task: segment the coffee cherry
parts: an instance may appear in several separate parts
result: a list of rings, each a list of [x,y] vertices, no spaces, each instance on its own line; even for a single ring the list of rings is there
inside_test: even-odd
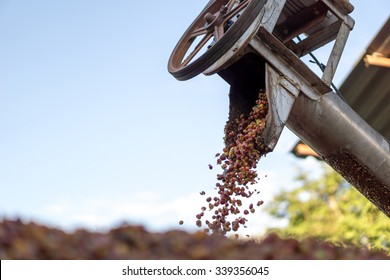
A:
[[[265,120],[268,110],[268,103],[265,93],[260,93],[259,97],[251,112],[247,115],[242,114],[235,120],[231,120],[226,123],[225,130],[225,146],[222,152],[215,155],[217,159],[217,165],[221,167],[222,171],[217,177],[217,181],[216,186],[217,194],[214,198],[209,197],[205,200],[208,204],[209,211],[213,210],[212,221],[206,220],[207,229],[214,233],[225,234],[230,231],[237,231],[241,225],[245,227],[246,219],[242,217],[234,218],[229,219],[230,215],[236,216],[241,214],[240,208],[243,204],[241,199],[249,199],[254,193],[259,194],[257,190],[251,191],[249,187],[257,182],[258,176],[256,169],[259,159],[268,152],[265,143],[261,142],[260,135],[265,128]],[[206,207],[202,207],[202,213],[197,215],[197,226],[201,228],[202,224],[201,219],[203,218]],[[253,204],[249,204],[249,209],[242,210],[244,215],[248,215],[255,212]],[[263,202],[259,201],[256,206],[260,206]],[[209,169],[213,169],[213,165],[209,165]],[[205,191],[200,193],[204,195]]]

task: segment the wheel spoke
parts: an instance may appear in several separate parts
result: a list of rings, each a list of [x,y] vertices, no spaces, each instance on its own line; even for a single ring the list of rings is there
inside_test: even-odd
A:
[[[197,45],[191,53],[187,56],[183,62],[182,61],[181,67],[184,67],[188,65],[188,64],[196,55],[205,45],[213,35],[213,33],[207,33],[203,38]]]
[[[239,1],[237,0],[230,0],[227,5],[226,5],[228,13],[230,11],[231,11],[235,3]]]
[[[203,35],[207,33],[207,29],[205,27],[201,27],[201,28],[196,29],[192,32],[191,33],[189,37],[189,39]]]
[[[214,33],[214,35],[215,41],[221,40],[220,39],[224,34],[224,25],[218,25],[220,26],[215,26]]]
[[[224,17],[225,18],[225,22],[230,19],[236,15],[241,11],[248,5],[250,1],[248,0],[244,0],[235,7],[228,11]]]
[[[198,37],[204,35],[204,36],[199,42],[189,55],[185,58],[181,64],[181,67],[186,67],[202,49],[210,39],[214,36],[215,42],[219,41],[225,33],[225,28],[226,22],[243,10],[249,4],[250,0],[241,0],[243,1],[235,0],[230,0],[225,6],[228,12],[223,16],[224,20],[222,24],[215,25],[213,30],[208,29],[206,26],[200,27],[191,32],[188,38],[189,42],[193,42],[197,36]]]

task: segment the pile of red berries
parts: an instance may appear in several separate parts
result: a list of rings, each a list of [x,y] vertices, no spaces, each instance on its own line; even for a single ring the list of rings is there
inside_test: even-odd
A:
[[[242,115],[233,122],[228,120],[225,129],[225,147],[222,153],[217,153],[217,164],[222,168],[222,173],[218,174],[216,186],[218,193],[214,198],[208,197],[206,199],[207,205],[201,208],[201,213],[196,215],[197,220],[196,225],[201,228],[206,210],[212,211],[212,220],[205,220],[206,226],[205,231],[208,232],[225,234],[231,231],[236,231],[247,222],[246,216],[255,212],[254,204],[250,204],[249,207],[241,212],[240,208],[243,206],[243,199],[249,199],[258,190],[250,190],[249,186],[257,183],[258,175],[256,170],[257,164],[261,157],[268,152],[267,148],[261,141],[259,136],[265,130],[265,120],[268,110],[268,103],[265,93],[260,93],[255,105],[252,109],[248,116]],[[258,206],[263,205],[263,201],[259,201],[255,204]],[[200,194],[205,195],[204,191]]]
[[[231,260],[238,259],[278,259],[282,260],[293,259],[301,260],[310,259],[381,259],[385,260],[390,259],[388,252],[382,251],[370,251],[366,248],[346,247],[340,247],[313,239],[306,238],[302,240],[284,239],[274,234],[269,235],[258,241],[238,241],[208,235],[201,232],[191,234],[184,231],[173,230],[155,233],[147,231],[144,227],[125,224],[105,232],[95,232],[82,229],[72,232],[65,232],[60,229],[52,228],[40,224],[9,220],[0,220],[0,260],[7,260],[101,260],[157,260],[188,260],[213,259],[217,260],[226,259]]]

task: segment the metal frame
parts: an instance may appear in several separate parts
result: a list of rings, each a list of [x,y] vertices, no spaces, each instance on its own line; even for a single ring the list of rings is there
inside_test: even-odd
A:
[[[350,31],[354,24],[353,20],[330,1],[323,1],[338,18],[337,22],[333,23],[332,32],[337,34],[334,45],[323,74],[321,78],[314,74],[302,60],[292,51],[291,44],[281,42],[272,32],[279,14],[265,11],[263,15],[269,15],[269,26],[263,18],[255,36],[249,43],[245,51],[235,58],[239,59],[244,53],[253,52],[265,59],[265,79],[270,111],[267,116],[266,128],[261,137],[271,151],[274,148],[285,125],[304,141],[337,171],[349,181],[365,196],[390,218],[390,144],[345,103],[342,98],[331,90],[330,86]],[[325,38],[318,35],[320,31],[316,31],[311,39],[311,48],[321,46],[333,38],[328,33]],[[223,66],[228,67],[232,62],[231,56],[228,60],[221,59],[217,62],[219,69]],[[269,2],[264,9],[269,9],[274,6]],[[239,91],[241,90],[232,84],[232,89]],[[278,13],[282,11],[278,5]]]
[[[216,35],[217,41],[201,58],[207,62],[208,67],[194,67],[189,75],[182,75],[178,72],[170,71],[175,77],[184,79],[196,74],[199,69],[206,75],[217,73],[231,85],[230,98],[230,112],[239,112],[243,104],[234,104],[234,100],[248,101],[258,94],[261,85],[265,85],[269,104],[269,110],[266,121],[266,128],[260,137],[270,150],[274,148],[285,125],[286,125],[380,209],[390,217],[390,143],[370,126],[344,102],[342,98],[331,90],[330,86],[350,32],[354,26],[354,20],[348,15],[354,8],[347,0],[290,0],[244,1],[245,5],[256,7],[261,11],[250,13],[248,8],[244,13],[249,16],[251,21],[240,16],[237,22],[245,22],[245,28],[233,23],[232,28],[236,31],[235,36],[228,36],[230,29],[220,38]],[[334,40],[335,41],[322,76],[318,77],[300,58],[304,55]],[[207,10],[212,4],[229,3],[222,10],[233,5],[234,1],[211,0],[203,12],[207,23]],[[297,43],[291,39],[302,33],[308,34],[305,39]],[[180,47],[176,47],[171,58],[183,53]],[[195,32],[190,27],[189,35],[185,33],[184,38]],[[215,47],[218,43],[221,48],[218,53]],[[219,19],[218,12],[213,15]],[[224,47],[224,42],[230,43]]]

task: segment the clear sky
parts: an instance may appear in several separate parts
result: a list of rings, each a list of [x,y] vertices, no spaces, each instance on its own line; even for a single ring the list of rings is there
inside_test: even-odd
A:
[[[212,193],[216,174],[208,169],[208,163],[214,164],[214,155],[223,148],[223,130],[228,114],[228,85],[217,76],[206,77],[201,75],[187,82],[176,81],[166,70],[168,57],[180,36],[206,4],[207,0],[128,1],[122,0],[0,0],[0,217],[14,218],[19,217],[69,229],[82,226],[99,230],[124,222],[142,224],[153,230],[164,230],[178,227],[178,220],[185,220],[184,229],[194,230],[195,217],[203,203],[200,191]],[[335,78],[336,85],[340,85],[368,44],[390,14],[389,0],[355,1],[353,16],[357,20]],[[298,139],[286,129],[275,151],[262,160],[259,167],[261,199],[270,200],[273,192],[292,185],[295,171],[300,167],[315,173],[318,166],[314,159],[298,160],[288,153]],[[263,229],[267,219],[261,213],[251,218],[257,231]]]

